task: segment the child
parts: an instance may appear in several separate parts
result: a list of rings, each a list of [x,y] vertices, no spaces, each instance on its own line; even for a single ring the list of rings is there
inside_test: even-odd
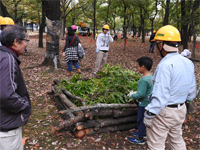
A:
[[[149,97],[153,89],[153,83],[151,82],[152,76],[150,72],[153,62],[151,58],[147,57],[142,57],[136,60],[136,61],[138,65],[138,70],[142,75],[143,73],[142,79],[141,77],[138,83],[137,92],[131,92],[127,95],[130,97],[135,100],[137,100],[139,101],[138,108],[137,118],[138,132],[133,132],[134,138],[128,138],[128,141],[132,143],[144,144],[144,138],[146,135],[146,128],[143,122],[145,108],[149,103]]]

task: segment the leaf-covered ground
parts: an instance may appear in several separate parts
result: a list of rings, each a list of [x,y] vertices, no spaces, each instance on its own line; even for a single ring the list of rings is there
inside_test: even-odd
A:
[[[46,48],[38,48],[38,36],[31,36],[28,48],[28,52],[21,56],[20,58],[22,62],[21,67],[28,89],[32,103],[32,114],[29,121],[26,126],[23,127],[23,135],[26,139],[25,150],[39,149],[46,150],[86,150],[103,149],[107,150],[120,149],[124,150],[133,149],[147,149],[147,145],[142,145],[132,144],[127,141],[127,139],[135,129],[128,131],[120,131],[113,133],[104,133],[96,135],[88,136],[78,139],[71,133],[64,131],[58,134],[52,134],[51,131],[50,125],[57,123],[62,120],[53,101],[53,97],[47,94],[50,90],[54,79],[69,79],[66,75],[67,67],[63,57],[60,54],[60,62],[62,67],[52,72],[49,71],[50,67],[45,67],[39,66],[44,60]],[[108,60],[108,64],[113,65],[120,64],[124,68],[136,71],[136,59],[142,56],[148,56],[152,58],[154,62],[152,72],[153,73],[157,65],[161,59],[156,53],[148,53],[149,43],[143,43],[138,39],[136,40],[129,37],[126,48],[124,48],[124,42],[120,39],[110,44],[110,50]],[[200,108],[200,102],[196,100],[196,112],[189,116],[189,120],[183,126],[183,136],[186,142],[188,149],[199,149],[200,145],[200,118],[199,114]],[[89,77],[93,76],[94,63],[96,58],[95,45],[95,40],[91,41],[91,37],[80,37],[82,44],[86,49],[86,57],[81,61],[80,65],[83,76]],[[196,75],[199,82],[199,77],[200,63],[195,63]],[[60,40],[60,52],[64,46],[64,41]],[[197,58],[200,58],[200,49],[196,52]],[[44,47],[46,42],[44,38]]]

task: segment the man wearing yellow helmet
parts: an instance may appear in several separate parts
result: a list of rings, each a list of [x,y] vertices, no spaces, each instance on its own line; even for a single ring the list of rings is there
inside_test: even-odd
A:
[[[1,29],[0,33],[1,35],[1,31],[8,25],[14,25],[14,22],[11,18],[7,17],[0,17],[0,26],[1,24],[0,29]],[[1,47],[1,43],[0,41],[0,45]]]
[[[13,19],[12,19],[8,17],[3,17],[1,21],[1,30],[2,30],[8,25],[14,25],[14,23]]]
[[[160,28],[157,32],[155,38],[156,44],[156,48],[158,52],[163,58],[158,65],[152,79],[154,86],[150,99],[150,103],[145,108],[146,110],[144,114],[144,124],[146,125],[147,143],[149,148],[155,150],[165,150],[165,142],[167,138],[168,142],[171,149],[180,150],[186,150],[186,146],[184,141],[182,137],[182,131],[181,127],[185,119],[186,111],[185,100],[193,100],[196,96],[196,82],[194,72],[194,66],[192,62],[188,59],[181,56],[178,52],[178,47],[181,40],[179,30],[171,25],[167,25]]]
[[[102,69],[105,65],[107,61],[109,48],[109,42],[113,42],[113,38],[112,37],[108,31],[109,30],[109,26],[108,25],[104,25],[102,28],[102,31],[104,31],[97,36],[96,45],[96,50],[97,54],[94,73],[95,74]]]
[[[149,53],[154,53],[155,40],[154,39],[156,31],[154,30],[150,37],[149,41],[150,43]]]

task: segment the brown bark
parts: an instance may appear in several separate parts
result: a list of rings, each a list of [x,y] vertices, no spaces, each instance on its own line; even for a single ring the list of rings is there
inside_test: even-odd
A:
[[[138,121],[137,120],[137,116],[127,116],[129,117],[124,117],[116,119],[110,118],[104,119],[90,120],[86,122],[83,122],[79,123],[78,127],[77,125],[77,130],[80,130],[88,128],[93,128],[94,130],[98,130],[103,127],[117,125],[129,123]]]
[[[80,138],[84,136],[85,135],[99,134],[100,133],[111,132],[120,131],[127,130],[137,127],[137,123],[128,123],[130,124],[126,124],[113,126],[104,127],[99,130],[96,130],[95,132],[94,128],[91,128],[77,131],[75,135],[76,137]]]
[[[92,110],[89,112],[85,113],[85,117],[87,118],[100,117],[105,117],[103,116],[107,117],[109,116],[116,117],[121,117],[125,116],[136,115],[137,113],[136,109],[132,108],[129,108],[125,110],[118,110],[108,109]]]
[[[78,109],[78,107],[68,99],[65,95],[66,94],[64,94],[60,92],[61,93],[57,94],[62,102],[66,105],[69,109],[65,109],[67,110],[71,110],[70,109],[70,108],[74,108]],[[76,115],[81,115],[84,113],[80,111],[78,112],[72,112]]]
[[[84,99],[74,95],[68,91],[66,90],[62,90],[64,94],[70,97],[71,98],[81,101],[83,106],[86,106],[86,102],[88,101]]]
[[[86,105],[87,100],[84,99],[74,95],[72,93],[65,89],[62,89],[63,93],[67,96],[74,99],[81,101],[83,106],[87,106]],[[58,80],[54,80],[54,86],[59,86],[60,81]],[[53,89],[53,88],[52,87],[52,89]],[[55,89],[55,88],[54,87],[54,89]]]
[[[69,110],[62,111],[62,113],[70,113],[70,112],[72,113],[78,111],[88,110],[93,109],[113,109],[128,108],[136,108],[138,107],[134,104],[105,104],[99,103],[94,105],[88,106],[84,106],[77,108],[72,108]]]

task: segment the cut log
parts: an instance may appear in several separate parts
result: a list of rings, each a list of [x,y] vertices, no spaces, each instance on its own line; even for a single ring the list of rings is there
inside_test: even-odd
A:
[[[54,99],[56,107],[57,105],[58,110],[61,110],[66,109],[65,103],[64,105],[62,101],[61,102],[59,96],[55,96]],[[62,114],[62,118],[66,120],[70,118],[70,115],[71,113],[67,114]]]
[[[87,100],[84,99],[74,95],[72,93],[65,89],[62,89],[63,93],[67,96],[74,99],[81,101],[82,105],[85,106],[86,106],[86,104]],[[60,81],[58,80],[54,80],[54,86],[59,86]],[[52,89],[53,89],[53,88],[52,87]],[[54,91],[55,91],[55,90],[54,89]]]
[[[62,90],[64,94],[71,98],[81,101],[82,105],[85,106],[86,106],[86,104],[87,100],[84,99],[74,95],[68,91],[66,90]]]
[[[89,112],[85,113],[85,117],[87,118],[100,117],[106,117],[111,116],[116,118],[119,117],[127,116],[134,115],[132,116],[137,115],[137,110],[133,108],[128,108],[125,110],[118,110],[114,109],[116,110],[110,109],[100,109],[92,110]]]
[[[83,106],[76,108],[78,107],[72,108],[69,109],[71,110],[64,110],[60,112],[62,113],[72,113],[78,111],[88,110],[93,109],[109,109],[107,108],[113,109],[128,108],[136,108],[138,107],[134,104],[105,104],[99,103],[94,105],[88,106]]]
[[[110,118],[104,119],[90,120],[86,122],[79,122],[79,125],[77,126],[77,130],[80,130],[88,128],[93,128],[95,130],[99,130],[100,128],[100,131],[102,127],[109,126],[118,125],[127,123],[131,123],[132,121],[132,123],[137,122],[137,116],[127,116],[129,117],[124,117],[116,119]]]
[[[71,118],[67,120],[65,120],[59,123],[59,125],[55,127],[54,125],[55,130],[54,128],[54,133],[59,131],[63,129],[73,125],[78,122],[84,121],[85,119],[84,114],[81,115],[77,116],[76,116],[73,118]]]
[[[95,130],[98,130],[100,128],[100,124],[98,120],[88,120],[84,122],[80,122],[77,124],[80,124],[76,127],[78,131],[79,130],[80,130],[88,128],[95,128]]]
[[[90,135],[102,133],[109,132],[121,131],[128,130],[134,128],[138,127],[137,126],[137,123],[128,123],[130,124],[125,124],[114,126],[112,126],[104,127],[99,130],[96,130],[95,132],[94,128],[90,128],[77,131],[75,135],[77,138],[80,138],[84,136],[85,135]]]
[[[78,107],[67,98],[66,95],[61,92],[57,94],[62,102],[66,105],[69,109],[66,110],[70,110],[70,108],[77,108],[78,110]],[[84,113],[80,111],[78,112],[72,112],[76,114],[74,115],[80,115]]]

